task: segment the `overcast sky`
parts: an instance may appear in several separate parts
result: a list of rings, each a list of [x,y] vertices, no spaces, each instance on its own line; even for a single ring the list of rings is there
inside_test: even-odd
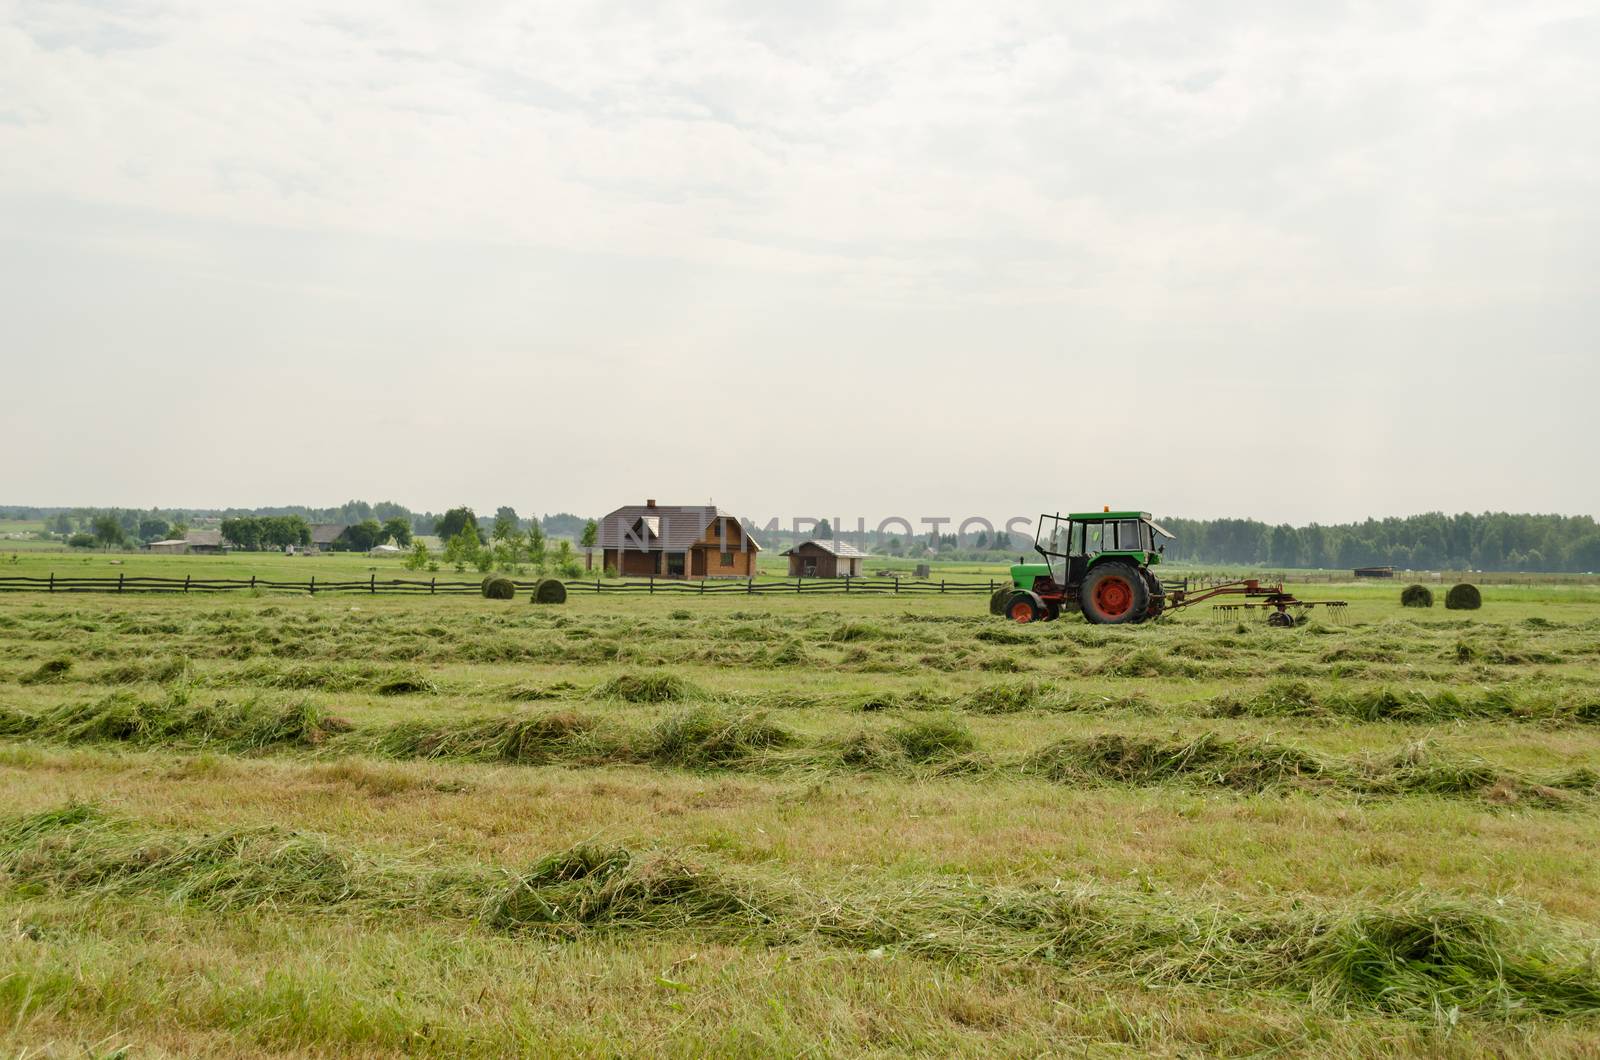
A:
[[[1595,3],[880,3],[570,4],[0,0],[0,503],[210,507],[393,499],[414,507],[600,512],[625,502],[718,503],[747,516],[1005,515],[1113,504],[1183,515],[1331,521],[1433,509],[1600,512],[1600,250],[1600,17]]]

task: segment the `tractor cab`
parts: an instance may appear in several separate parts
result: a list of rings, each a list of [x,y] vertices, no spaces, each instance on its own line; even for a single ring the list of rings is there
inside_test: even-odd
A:
[[[1013,591],[1007,603],[1009,615],[1019,621],[1050,620],[1059,617],[1062,606],[1077,603],[1089,621],[1105,623],[1139,622],[1160,613],[1163,597],[1161,583],[1148,568],[1160,563],[1165,541],[1174,536],[1154,522],[1149,513],[1105,510],[1097,513],[1041,514],[1034,547],[1043,563],[1020,562],[1011,568]],[[1087,584],[1093,590],[1088,598],[1081,594]]]

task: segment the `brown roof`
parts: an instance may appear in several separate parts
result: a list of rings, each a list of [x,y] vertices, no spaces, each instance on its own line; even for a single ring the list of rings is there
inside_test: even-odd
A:
[[[855,546],[842,541],[817,539],[809,539],[780,554],[786,556],[790,555],[809,545],[836,556],[844,558],[866,558],[867,554]]]
[[[707,530],[719,518],[741,525],[740,520],[730,512],[713,506],[629,505],[614,510],[599,521],[598,545],[602,548],[619,548],[631,551],[685,551],[705,536]],[[745,535],[751,549],[759,551],[762,546],[747,529]]]
[[[317,546],[330,545],[336,542],[348,527],[349,524],[341,523],[332,523],[328,524],[313,524],[310,529],[312,544]]]
[[[222,546],[222,535],[220,530],[188,530],[185,535],[184,541],[190,546],[217,547]]]

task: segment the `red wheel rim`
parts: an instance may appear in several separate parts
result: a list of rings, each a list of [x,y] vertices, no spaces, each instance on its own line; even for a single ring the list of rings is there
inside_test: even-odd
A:
[[[1009,615],[1015,621],[1021,623],[1029,623],[1033,617],[1033,608],[1027,600],[1019,600],[1011,605]]]
[[[1133,600],[1132,586],[1121,576],[1112,576],[1104,579],[1095,586],[1093,597],[1097,609],[1102,615],[1112,618],[1120,617],[1130,610]]]

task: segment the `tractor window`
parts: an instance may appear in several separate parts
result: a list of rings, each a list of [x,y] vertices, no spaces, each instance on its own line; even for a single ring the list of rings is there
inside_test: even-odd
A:
[[[1086,524],[1086,554],[1096,553],[1114,547],[1113,536],[1110,532],[1110,524]]]
[[[1139,530],[1140,524],[1136,521],[1121,521],[1116,524],[1118,528],[1118,548],[1122,550],[1135,550],[1141,547]]]
[[[1070,529],[1068,555],[1085,555],[1085,534],[1086,526],[1082,523],[1073,523]]]

